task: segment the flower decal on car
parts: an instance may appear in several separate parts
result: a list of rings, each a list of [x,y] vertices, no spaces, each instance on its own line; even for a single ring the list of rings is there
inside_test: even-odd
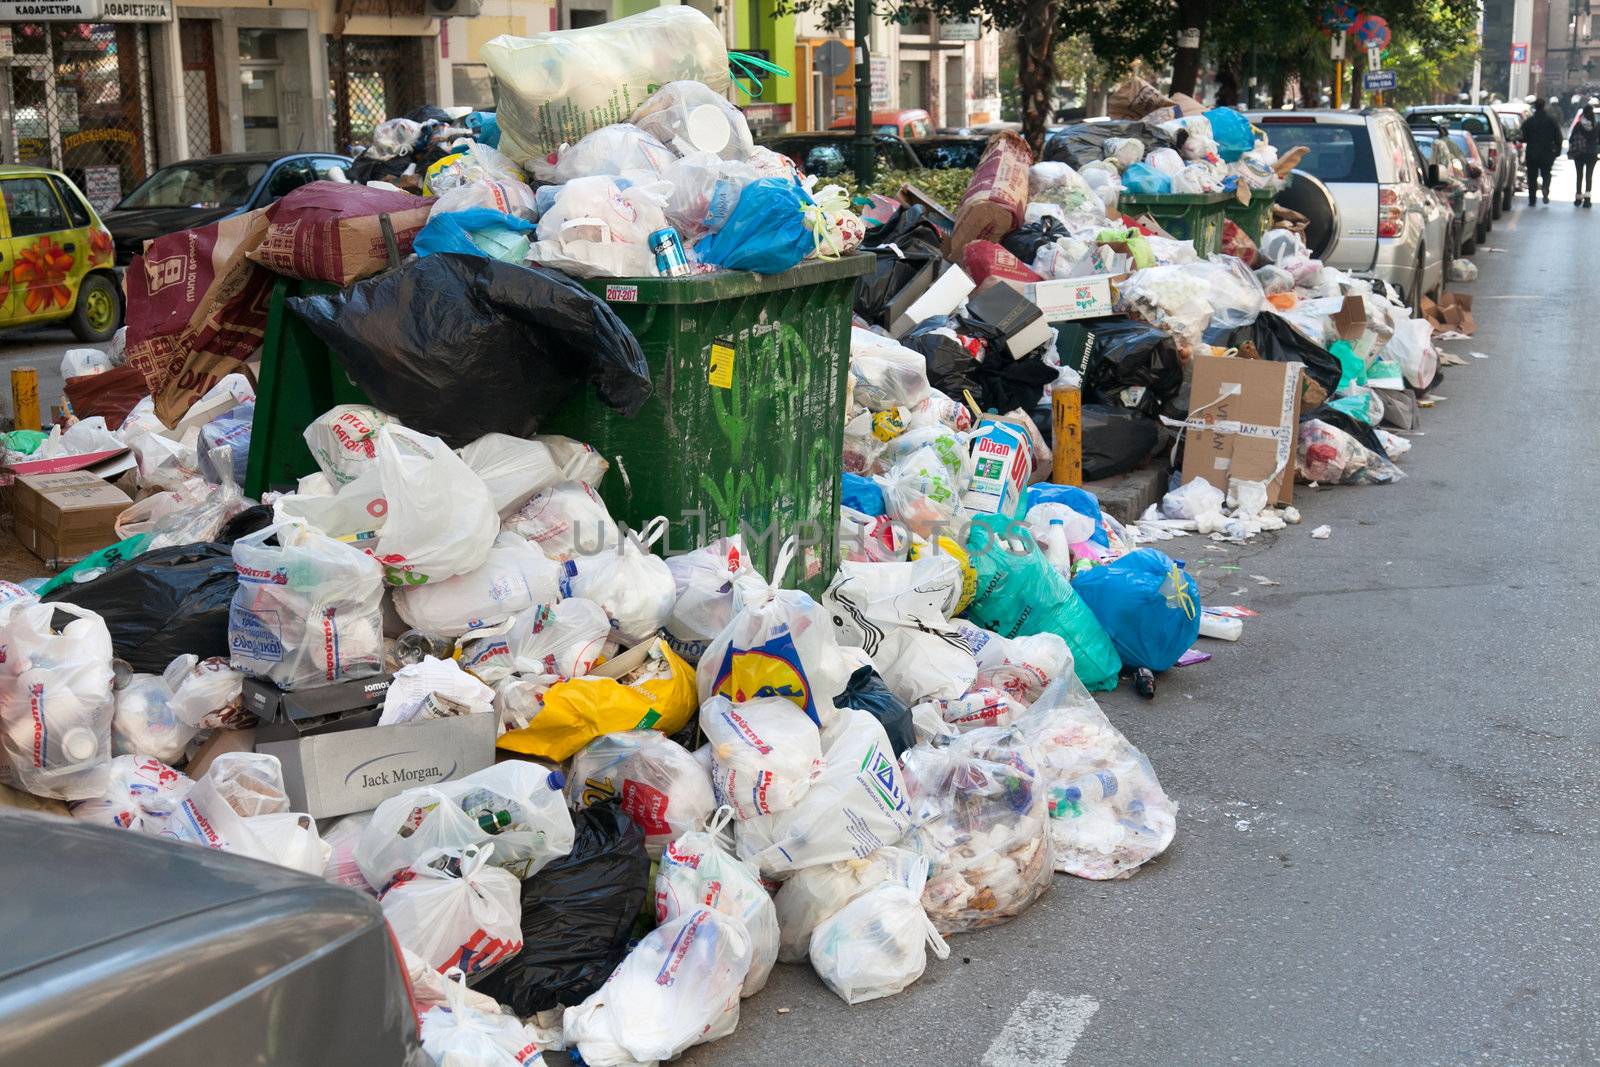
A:
[[[92,266],[110,262],[113,255],[113,240],[109,231],[101,227],[94,227],[89,230],[89,246],[90,254],[89,259]]]
[[[26,289],[23,298],[28,313],[36,313],[51,308],[66,309],[72,304],[72,290],[67,281],[74,264],[74,255],[45,236],[20,252],[11,273],[13,285]]]

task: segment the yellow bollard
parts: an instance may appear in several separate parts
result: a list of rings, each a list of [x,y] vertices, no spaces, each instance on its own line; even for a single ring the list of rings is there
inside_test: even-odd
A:
[[[41,430],[41,424],[38,387],[38,373],[36,369],[30,367],[14,369],[11,373],[11,386],[14,417],[14,429]]]
[[[1052,394],[1053,455],[1052,480],[1057,484],[1077,486],[1082,485],[1082,448],[1081,393],[1080,389],[1057,389]]]

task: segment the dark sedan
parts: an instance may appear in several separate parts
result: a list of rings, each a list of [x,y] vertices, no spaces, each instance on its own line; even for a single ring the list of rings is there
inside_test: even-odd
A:
[[[328,177],[336,168],[342,171],[350,167],[351,158],[329,153],[244,153],[184,161],[163,167],[135,188],[102,219],[113,235],[116,265],[125,267],[149,240],[266,206],[302,185]]]
[[[991,136],[979,133],[958,135],[952,134],[941,134],[929,137],[912,139],[908,142],[924,166],[930,169],[971,169],[976,167]]]
[[[831,179],[849,171],[853,176],[854,160],[854,132],[818,132],[779,135],[760,142],[765,146],[793,160],[803,173]],[[914,171],[922,168],[920,161],[906,140],[892,134],[877,133],[875,137],[878,171]]]

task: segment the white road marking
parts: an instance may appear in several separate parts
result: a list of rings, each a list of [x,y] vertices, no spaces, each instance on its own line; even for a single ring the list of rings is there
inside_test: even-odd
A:
[[[1087,995],[1069,997],[1033,989],[1015,1009],[982,1058],[982,1067],[1057,1067],[1070,1057],[1077,1043],[1100,1006],[1097,1000]]]

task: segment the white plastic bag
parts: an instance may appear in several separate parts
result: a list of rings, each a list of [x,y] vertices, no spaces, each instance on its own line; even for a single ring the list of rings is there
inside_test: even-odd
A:
[[[901,847],[885,846],[863,857],[803,868],[784,882],[774,898],[780,930],[779,961],[793,963],[806,959],[815,927],[866,891],[884,882],[918,888],[925,882],[928,864],[924,857]]]
[[[1164,494],[1160,506],[1161,514],[1170,519],[1198,519],[1201,515],[1221,512],[1225,499],[1225,492],[1198,475],[1190,481]]]
[[[931,396],[933,391],[927,380],[926,358],[888,338],[858,327],[852,327],[849,370],[852,384],[852,395],[856,403],[872,412],[887,411],[899,407],[912,407]]]
[[[100,350],[78,348],[67,350],[60,363],[60,376],[64,379],[101,373],[112,369],[111,359]]]
[[[902,755],[903,772],[917,825],[907,843],[929,858],[930,872],[921,900],[936,928],[946,935],[1001,923],[1021,913],[1049,888],[1053,873],[1046,780],[1039,770],[1039,759],[1016,727],[972,730],[942,745],[920,744]]]
[[[377,470],[377,434],[381,428],[394,422],[390,416],[369,405],[344,404],[335,406],[312,421],[303,434],[309,449],[318,466],[336,486],[347,485],[363,474]]]
[[[751,966],[752,940],[742,921],[702,906],[658,926],[631,951],[602,987],[578,1005],[566,1008],[563,1014],[564,1037],[590,1067],[626,1067],[670,1059],[694,1044],[716,1040],[733,1032],[738,1022],[741,987]]]
[[[1056,633],[1046,632],[1017,638],[994,637],[976,652],[977,671],[974,687],[999,690],[1024,707],[1031,705],[1057,678],[1073,674],[1074,660],[1068,643]]]
[[[1040,778],[1047,783],[1053,855],[1058,871],[1093,879],[1124,879],[1170,844],[1176,829],[1176,805],[1166,796],[1148,760],[1107,718],[1073,675],[1057,681],[1017,723],[1039,759]]]
[[[482,637],[463,639],[461,665],[492,686],[515,673],[530,673],[571,679],[589,674],[593,667],[613,649],[611,621],[602,607],[590,601],[575,598],[528,608],[501,626],[489,628]]]
[[[567,481],[536,494],[503,524],[503,528],[538,543],[551,559],[561,561],[580,555],[596,554],[620,543],[621,534],[606,508],[589,484],[579,481]]]
[[[1394,333],[1382,352],[1382,358],[1399,364],[1406,383],[1414,389],[1423,389],[1430,385],[1437,374],[1438,356],[1431,339],[1434,328],[1425,318],[1410,318],[1397,323]]]
[[[253,752],[229,752],[218,755],[212,762],[202,780],[240,817],[285,813],[290,810],[290,802],[285,790],[281,764],[277,757]]]
[[[52,427],[47,438],[29,458],[35,460],[54,459],[105,451],[120,450],[125,447],[125,440],[118,432],[109,430],[104,417],[96,416],[80,420],[64,430],[59,426]]]
[[[721,843],[720,834],[732,813],[723,808],[703,830],[686,833],[671,843],[662,855],[656,880],[656,923],[663,924],[701,907],[708,907],[740,920],[751,939],[752,959],[742,986],[742,997],[752,996],[763,988],[778,956],[779,928],[773,900],[751,866],[735,858]]]
[[[496,83],[496,105],[501,134],[500,150],[519,163],[529,163],[615,120],[620,109],[648,97],[652,88],[680,78],[703,82],[717,93],[730,87],[726,41],[717,24],[694,8],[674,7],[655,9],[593,27],[537,34],[531,37],[497,36],[482,47],[481,55]]]
[[[157,758],[130,754],[116,756],[109,763],[106,793],[99,798],[77,801],[70,806],[71,815],[76,819],[152,835],[158,834],[195,783]]]
[[[911,826],[910,808],[900,782],[897,762],[884,729],[869,712],[847,707],[839,710],[837,722],[824,735],[824,770],[794,808],[736,823],[736,842],[739,858],[754,862],[765,876],[778,875],[808,867],[867,855],[877,848],[898,842]]]
[[[355,850],[366,827],[372,819],[373,812],[360,812],[345,816],[333,822],[323,834],[323,840],[330,850],[329,858],[322,873],[325,880],[357,890],[371,896],[376,896],[378,890],[368,884],[355,858]],[[413,974],[413,984],[417,977]]]
[[[681,155],[699,152],[712,153],[729,160],[743,160],[754,146],[744,114],[723,96],[701,82],[689,80],[667,82],[653,93],[633,114],[630,121]]]
[[[382,568],[373,558],[308,526],[282,522],[235,541],[232,556],[240,580],[230,608],[229,635],[233,666],[292,690],[378,674],[382,669]]]
[[[667,532],[668,519],[659,517],[645,526],[638,537],[627,536],[618,547],[595,554],[568,559],[562,567],[561,588],[564,595],[592,600],[605,608],[622,646],[631,647],[655,636],[671,615],[676,599],[676,583],[666,562],[648,550]]]
[[[512,515],[536,494],[566,481],[579,480],[595,485],[603,476],[609,465],[591,446],[564,437],[550,436],[525,439],[497,433],[487,434],[458,450],[460,457],[489,487],[496,511],[504,518]]]
[[[257,724],[255,713],[244,710],[242,689],[245,675],[220,656],[201,660],[191,653],[174,658],[163,673],[163,679],[171,694],[169,705],[172,714],[180,721],[196,729],[243,729]]]
[[[613,177],[602,174],[568,180],[556,195],[555,203],[539,220],[536,232],[539,242],[555,242],[565,245],[576,240],[608,244],[613,243],[645,248],[649,234],[667,225],[664,213],[667,189],[660,182],[621,188]]]
[[[711,784],[718,804],[728,807],[736,819],[744,820],[792,808],[801,800],[824,768],[818,727],[791,702],[780,697],[759,698],[739,705],[717,695],[700,707],[699,722],[711,750]]]
[[[950,950],[932,924],[919,901],[920,885],[914,888],[886,882],[866,891],[815,927],[808,952],[813,966],[822,981],[848,1004],[856,1004],[897,994],[919,979],[926,967],[926,948],[931,945],[937,959],[947,958]]]
[[[66,603],[34,603],[17,603],[0,627],[0,728],[3,732],[3,762],[0,766],[0,779],[41,797],[65,800],[84,800],[102,796],[107,791],[109,762],[112,756],[110,730],[114,714],[112,644],[106,625],[99,615]],[[57,611],[73,617],[60,632],[52,628]]]
[[[283,790],[282,767],[275,756],[245,752],[230,752],[218,756],[204,775],[197,780],[159,832],[162,837],[281,865],[319,876],[325,869],[332,850],[320,839],[314,822],[308,815],[289,811],[289,801]]]
[[[736,584],[736,611],[727,628],[711,642],[697,667],[697,684],[701,702],[721,694],[739,703],[762,696],[781,696],[792,701],[821,726],[827,726],[834,714],[834,700],[847,686],[850,674],[839,650],[830,617],[806,592],[779,588],[798,547],[791,537],[779,552],[771,585],[751,578]]]
[[[552,178],[558,183],[569,183],[576,179],[599,175],[606,176],[653,177],[672,161],[675,153],[654,136],[637,126],[626,123],[614,123],[589,133],[559,153]]]
[[[513,875],[489,864],[495,845],[487,843],[459,850],[434,849],[422,854],[406,873],[388,886],[379,898],[385,918],[399,943],[439,970],[458,968],[466,975],[477,975],[522,950],[520,885]]]
[[[440,193],[430,211],[430,220],[442,214],[476,208],[485,208],[531,221],[537,218],[534,193],[525,182],[509,178],[497,180],[480,179],[464,182]]]
[[[150,674],[134,674],[115,689],[115,710],[111,725],[112,752],[118,757],[133,755],[149,757],[166,764],[181,762],[186,745],[198,730],[177,718],[170,709],[171,692],[161,676]]]
[[[440,581],[397,589],[392,597],[396,611],[409,627],[438,637],[455,638],[472,629],[500,622],[539,604],[553,604],[560,599],[561,567],[545,555],[539,545],[509,531],[498,534],[482,565],[471,572]]]
[[[944,723],[958,733],[981,728],[1007,725],[1016,721],[1026,712],[1027,706],[1018,702],[1002,690],[993,688],[976,688],[958,697],[932,700],[912,707],[914,718],[922,709],[929,709]]]
[[[717,806],[707,770],[683,747],[657,731],[647,729],[605,734],[589,743],[573,757],[566,785],[568,801],[575,810],[614,797],[621,797],[621,809],[644,830],[647,853],[656,859],[671,841],[705,823]]]
[[[1063,162],[1046,162],[1032,164],[1029,174],[1029,201],[1044,201],[1059,205],[1067,215],[1087,214],[1090,218],[1103,219],[1106,213],[1105,206],[1093,189],[1071,166]]]
[[[354,850],[354,859],[367,883],[381,892],[395,876],[417,862],[422,855],[434,849],[459,850],[489,840],[491,836],[440,786],[424,786],[409,790],[380,802]]]
[[[884,479],[889,514],[919,536],[931,540],[946,534],[964,541],[965,523],[961,507],[962,480],[951,469],[939,451],[932,444],[917,449],[893,462]]]
[[[277,812],[248,817],[243,820],[260,851],[256,856],[307,874],[322,875],[331,857],[331,847],[321,840],[314,821],[305,813]]]
[[[862,648],[873,660],[888,686],[906,703],[956,697],[972,686],[977,668],[970,651],[948,621],[958,605],[962,591],[962,567],[952,556],[931,552],[906,563],[844,562],[823,597],[823,606],[830,612],[840,644]]]
[[[723,159],[711,153],[695,152],[674,161],[661,171],[661,179],[671,185],[664,209],[667,220],[677,229],[685,243],[690,243],[701,234],[720,230],[734,212],[743,189],[759,176],[748,163]]]
[[[756,574],[738,534],[683,554],[667,558],[666,564],[674,579],[676,592],[674,607],[664,627],[664,636],[671,648],[692,665],[697,664],[708,645],[731,621],[734,609],[734,582],[741,577]]]
[[[545,1062],[537,1049],[537,1038],[532,1029],[513,1015],[501,1014],[496,1003],[467,989],[462,972],[456,967],[446,976],[428,968],[444,1000],[425,1010],[420,1019],[420,1035],[423,1049],[438,1067],[544,1067]],[[420,1004],[424,990],[416,990]],[[488,1004],[474,1003],[487,1000]]]

